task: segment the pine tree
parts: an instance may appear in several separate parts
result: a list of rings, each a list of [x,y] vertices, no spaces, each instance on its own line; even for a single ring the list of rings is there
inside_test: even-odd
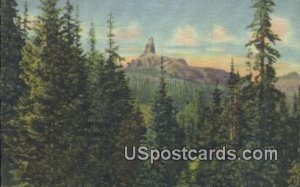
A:
[[[277,35],[272,32],[271,27],[271,19],[270,15],[274,10],[275,3],[271,0],[254,0],[252,8],[256,9],[253,22],[247,27],[251,29],[253,35],[252,39],[245,46],[252,46],[256,48],[258,52],[256,53],[250,52],[247,57],[254,59],[254,69],[258,74],[255,78],[255,82],[251,81],[252,74],[242,80],[248,85],[242,87],[242,93],[241,97],[243,103],[242,108],[244,112],[244,119],[241,125],[241,137],[242,147],[251,149],[258,148],[269,148],[274,147],[281,151],[281,145],[283,145],[283,134],[287,127],[284,124],[280,119],[284,114],[280,113],[280,101],[284,100],[284,95],[278,90],[274,86],[276,79],[275,71],[273,65],[277,61],[280,56],[279,52],[272,46],[280,40]],[[246,185],[259,186],[272,186],[276,184],[279,184],[286,187],[285,180],[280,174],[280,167],[279,162],[273,161],[262,161],[258,162],[248,161],[245,163],[241,162],[241,167],[247,169],[242,169],[243,178],[242,182]]]
[[[208,116],[209,107],[207,101],[203,92],[199,92],[183,110],[177,115],[178,121],[181,127],[184,132],[184,144],[187,148],[194,149],[200,149],[205,148],[206,142],[204,137],[206,133],[204,126],[206,120]],[[190,161],[185,163],[184,171],[181,174],[179,184],[183,186],[186,185],[192,186],[197,184],[198,170],[201,169],[202,161]]]
[[[291,187],[296,187],[300,185],[300,166],[299,162],[297,163],[296,161],[292,169],[290,170],[291,174],[291,175],[288,181],[288,186]]]
[[[201,136],[202,134],[202,141],[205,142],[204,145],[205,148],[217,148],[218,146],[222,146],[228,143],[229,137],[229,127],[225,126],[227,125],[223,123],[222,116],[222,114],[224,110],[223,101],[223,97],[224,93],[218,88],[218,82],[217,82],[214,90],[211,95],[211,102],[209,107],[207,111],[208,114],[205,119],[204,125],[202,129]]]
[[[207,115],[206,115],[204,120],[204,124],[200,131],[200,136],[202,144],[201,149],[221,149],[224,145],[227,149],[231,147],[231,128],[230,123],[227,123],[228,116],[224,117],[226,113],[224,98],[225,93],[220,90],[217,83],[214,90],[211,95],[211,102],[209,106],[206,111]],[[203,186],[237,186],[237,181],[234,175],[236,171],[233,165],[232,161],[219,161],[215,158],[211,158],[214,160],[206,161],[200,161],[197,178],[197,184]]]
[[[172,98],[166,94],[167,92],[165,78],[165,73],[163,63],[164,60],[162,55],[161,60],[161,67],[159,87],[158,91],[155,94],[153,103],[152,108],[152,116],[151,123],[147,131],[145,143],[144,143],[147,147],[161,150],[163,149],[167,149],[171,150],[176,148],[178,149],[182,148],[183,134],[176,120],[176,116],[175,109],[172,102]],[[174,161],[167,161],[159,160],[152,165],[147,162],[141,164],[139,174],[137,178],[137,182],[136,186],[174,186],[177,180],[182,169],[182,165],[179,163],[174,163]]]
[[[256,59],[255,68],[259,73],[255,80],[260,81],[260,94],[263,94],[265,90],[274,84],[275,80],[275,73],[273,65],[280,56],[278,51],[272,47],[276,41],[280,41],[277,35],[272,32],[271,27],[271,19],[270,15],[274,10],[275,4],[273,0],[255,0],[252,7],[255,11],[254,19],[248,27],[253,32],[253,36],[251,40],[245,46],[254,46],[258,50],[258,54],[256,54]],[[262,97],[264,96],[260,95]]]
[[[68,150],[66,150],[67,154],[66,157],[71,158],[68,166],[70,168],[74,171],[70,179],[70,184],[77,185],[84,184],[85,176],[81,169],[85,164],[85,160],[82,159],[86,154],[84,147],[88,144],[86,131],[87,129],[87,112],[88,108],[87,77],[87,70],[86,63],[81,46],[80,37],[80,23],[78,19],[79,14],[78,10],[74,16],[74,8],[70,1],[68,0],[64,8],[64,13],[61,18],[63,23],[62,34],[63,42],[61,48],[64,49],[60,52],[64,54],[61,58],[69,67],[65,75],[67,80],[67,84],[62,87],[66,89],[65,96],[69,99],[69,103],[63,111],[64,117],[64,123],[71,125],[68,130],[68,138],[64,141],[69,141],[70,146]],[[74,114],[78,114],[75,117]]]
[[[89,79],[90,85],[90,105],[91,107],[89,120],[90,126],[88,130],[90,134],[91,140],[95,144],[89,147],[91,160],[90,164],[91,168],[90,185],[131,185],[135,174],[137,165],[136,161],[128,162],[123,157],[124,146],[138,146],[144,132],[143,120],[140,112],[134,105],[134,101],[131,95],[124,72],[121,68],[120,62],[123,58],[118,53],[118,46],[115,44],[113,31],[114,21],[111,14],[108,21],[108,47],[106,50],[107,58],[103,58],[103,56],[95,50],[96,39],[93,26],[90,31],[90,51],[88,61],[90,66],[95,68],[90,68],[90,75]]]
[[[300,88],[299,86],[298,93],[298,94],[294,96],[293,106],[292,115],[289,122],[290,132],[288,135],[287,140],[288,145],[290,149],[288,149],[289,151],[286,156],[290,162],[288,163],[293,165],[292,166],[289,170],[289,174],[290,174],[288,181],[288,185],[291,187],[295,187],[300,185],[300,161],[299,157],[300,153],[300,106]]]
[[[82,184],[82,179],[76,166],[81,166],[78,162],[83,139],[82,134],[85,129],[85,115],[86,107],[85,102],[86,78],[84,63],[81,49],[77,45],[80,38],[76,38],[76,27],[79,27],[74,22],[71,15],[72,11],[70,3],[67,4],[67,12],[61,17],[61,9],[56,6],[58,1],[42,0],[42,4],[41,8],[43,12],[39,19],[39,24],[35,30],[36,35],[32,43],[30,40],[23,50],[22,59],[21,63],[23,72],[22,77],[29,89],[28,93],[23,96],[19,104],[18,109],[19,114],[17,127],[19,131],[15,141],[20,145],[14,151],[16,156],[14,161],[18,164],[19,168],[15,173],[17,180],[17,184],[38,185],[36,186],[50,185],[78,185]]]
[[[88,142],[85,149],[88,154],[86,156],[86,165],[82,169],[83,172],[86,172],[87,178],[87,185],[100,185],[103,180],[102,178],[104,174],[102,168],[103,168],[102,164],[105,162],[102,155],[104,141],[102,137],[104,130],[102,117],[105,111],[102,106],[104,102],[102,97],[104,93],[103,86],[107,80],[104,67],[104,58],[102,54],[96,49],[96,37],[93,23],[89,33],[90,46],[90,50],[87,55],[86,62],[86,66],[88,73],[88,103],[89,107],[88,112],[87,142]]]
[[[6,185],[10,185],[11,180],[11,176],[9,173],[14,167],[10,150],[10,146],[13,146],[11,140],[13,136],[15,129],[13,128],[13,124],[15,121],[17,113],[16,108],[19,97],[23,94],[26,89],[24,83],[20,78],[21,69],[19,63],[21,59],[21,50],[25,44],[21,29],[18,24],[18,17],[16,8],[17,4],[14,0],[2,0],[1,3],[1,61],[1,78],[0,82],[1,86],[1,155],[1,177],[2,181],[1,184]]]
[[[21,23],[22,22],[21,24],[23,35],[25,39],[28,39],[28,31],[32,30],[31,29],[29,25],[30,23],[28,12],[28,5],[27,1],[25,1],[24,5],[24,9],[23,16]]]
[[[177,116],[178,122],[183,130],[185,135],[184,144],[185,145],[190,148],[200,148],[205,143],[201,142],[202,139],[201,134],[202,128],[204,124],[205,118],[207,116],[207,112],[206,111],[208,110],[207,106],[207,102],[203,92],[199,91],[191,101],[191,102],[186,105],[181,112],[179,112]]]
[[[96,48],[96,37],[95,32],[94,23],[91,23],[91,27],[89,31],[89,39],[90,53],[91,53],[95,52]]]
[[[253,56],[255,60],[255,64],[254,68],[259,74],[255,77],[257,89],[257,97],[259,98],[258,113],[259,117],[258,122],[260,126],[262,134],[260,136],[262,143],[267,146],[273,146],[279,141],[276,134],[279,127],[279,125],[276,120],[277,115],[275,110],[277,105],[276,101],[280,100],[280,97],[283,97],[281,93],[273,87],[276,79],[275,71],[273,65],[277,60],[280,56],[279,52],[271,45],[275,45],[276,41],[280,41],[277,35],[272,32],[271,27],[271,19],[270,15],[274,10],[275,3],[271,0],[255,0],[252,7],[255,9],[255,13],[253,22],[248,26],[253,33],[253,38],[245,46],[253,46],[257,49],[258,53],[254,54],[250,53],[249,56]]]
[[[231,141],[236,140],[237,136],[238,137],[237,133],[238,129],[239,119],[240,114],[238,113],[240,109],[239,107],[238,94],[238,88],[239,78],[238,74],[236,74],[234,67],[234,62],[232,58],[231,63],[231,69],[229,77],[227,84],[228,84],[228,100],[226,103],[228,108],[227,111],[226,117],[228,113],[228,120],[230,131],[230,132],[229,136]]]

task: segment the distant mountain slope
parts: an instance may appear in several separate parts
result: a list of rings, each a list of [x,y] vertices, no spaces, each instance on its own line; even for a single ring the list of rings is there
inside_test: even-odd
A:
[[[219,69],[189,66],[185,59],[181,58],[175,58],[164,56],[164,63],[165,69],[168,74],[170,85],[171,92],[176,95],[177,93],[176,89],[181,88],[181,93],[185,91],[190,92],[194,94],[196,90],[200,89],[201,90],[213,87],[217,81],[222,87],[226,84],[229,74],[225,70]],[[144,92],[148,92],[153,93],[154,90],[147,88],[154,85],[146,85],[149,84],[154,84],[158,83],[159,72],[161,57],[160,55],[156,54],[154,40],[151,36],[146,44],[144,52],[137,58],[129,62],[125,70],[129,78],[131,79],[130,84],[135,91],[139,93],[143,92],[142,94],[137,94],[144,96],[139,99],[145,101],[150,99],[150,95]],[[292,72],[288,74],[280,77],[276,83],[276,87],[281,90],[287,94],[287,96],[291,96],[296,93],[300,84],[300,74],[296,72]],[[176,99],[180,99],[179,95]]]
[[[296,93],[297,92],[300,85],[300,77],[299,73],[295,72],[291,72],[291,73],[281,76],[276,83],[276,87],[284,92],[290,96]]]
[[[188,65],[185,59],[179,58],[173,58],[164,56],[164,64],[166,72],[171,76],[182,79],[186,80],[195,81],[201,83],[216,84],[214,83],[218,82],[222,84],[226,83],[228,78],[228,74],[225,70],[210,68],[194,67]],[[148,69],[146,68],[155,69],[159,69],[160,66],[161,56],[156,54],[154,40],[151,36],[146,45],[143,53],[138,58],[133,60],[128,64],[127,69],[129,70]]]
[[[290,72],[292,73],[289,73],[278,78],[282,80],[291,79],[300,80],[300,76],[299,73],[295,72]]]

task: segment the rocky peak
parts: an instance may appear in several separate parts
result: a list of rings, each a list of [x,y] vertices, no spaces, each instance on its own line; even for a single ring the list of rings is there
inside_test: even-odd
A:
[[[164,65],[166,72],[174,77],[181,78],[181,79],[195,81],[203,83],[211,83],[215,84],[216,80],[223,84],[227,82],[228,77],[228,73],[223,70],[208,68],[193,67],[188,65],[185,59],[181,58],[175,58],[164,56]],[[136,71],[139,69],[153,69],[160,70],[161,56],[155,53],[155,49],[154,40],[152,36],[148,41],[145,47],[145,51],[137,58],[128,63],[126,70],[130,70],[134,69]]]
[[[145,54],[149,54],[150,53],[155,54],[155,48],[154,41],[153,37],[150,37],[145,47],[144,55]]]

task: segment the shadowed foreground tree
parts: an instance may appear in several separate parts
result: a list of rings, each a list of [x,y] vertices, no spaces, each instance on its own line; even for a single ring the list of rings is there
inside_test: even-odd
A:
[[[1,77],[0,81],[1,85],[1,177],[3,185],[9,185],[9,181],[11,180],[11,176],[8,172],[14,167],[13,163],[9,154],[9,145],[8,139],[12,138],[14,129],[13,128],[13,124],[16,118],[17,113],[16,108],[19,97],[24,93],[25,88],[24,82],[20,79],[20,75],[21,71],[19,63],[21,59],[21,50],[25,43],[22,31],[20,27],[17,23],[19,19],[17,15],[17,11],[16,8],[17,4],[15,0],[1,0],[1,7],[0,11],[1,15]]]
[[[41,6],[42,14],[39,18],[38,23],[35,29],[35,35],[32,41],[28,41],[22,52],[22,57],[21,66],[23,71],[22,78],[29,90],[26,94],[22,96],[18,108],[18,121],[15,125],[16,134],[15,138],[10,141],[11,145],[19,145],[12,148],[13,158],[18,165],[18,169],[14,172],[15,178],[16,185],[31,185],[35,186],[54,185],[77,185],[82,184],[82,179],[76,166],[80,167],[79,160],[79,156],[82,149],[83,138],[82,133],[85,128],[85,113],[86,109],[85,100],[86,75],[82,53],[77,36],[78,26],[71,16],[72,11],[72,7],[68,1],[63,16],[62,9],[57,7],[57,1],[41,0]]]
[[[176,114],[171,97],[167,95],[164,66],[163,65],[163,57],[161,57],[161,72],[159,85],[159,89],[155,94],[153,103],[152,108],[152,119],[146,135],[144,145],[148,147],[161,150],[166,149],[172,150],[173,149],[181,149],[183,145],[183,135],[182,130],[179,126],[176,120]],[[136,182],[136,186],[174,186],[179,178],[179,175],[182,169],[182,163],[179,161],[173,161],[171,160],[165,161],[161,159],[152,164],[147,161],[141,161],[139,170]]]
[[[112,15],[110,15],[108,21],[108,47],[106,50],[107,57],[105,58],[95,50],[95,43],[96,41],[93,26],[90,31],[90,52],[88,60],[90,68],[90,87],[90,106],[89,127],[88,131],[91,143],[88,148],[90,155],[89,164],[90,176],[88,181],[92,185],[104,185],[109,186],[132,185],[136,169],[136,161],[126,161],[124,158],[124,146],[130,147],[139,145],[145,130],[143,119],[140,112],[134,105],[134,101],[130,91],[128,85],[124,72],[121,68],[120,63],[123,59],[118,53],[118,47],[115,43],[113,30],[114,22]]]

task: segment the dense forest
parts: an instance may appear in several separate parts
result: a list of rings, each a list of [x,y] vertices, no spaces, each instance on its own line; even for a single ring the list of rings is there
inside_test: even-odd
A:
[[[234,59],[232,59],[230,75],[226,85],[201,85],[172,77],[165,72],[163,57],[159,72],[144,71],[126,73],[120,64],[124,59],[119,51],[114,32],[115,19],[112,14],[108,15],[107,26],[107,46],[105,51],[99,51],[96,47],[96,31],[92,23],[89,34],[89,49],[84,51],[81,41],[79,13],[69,1],[62,7],[58,7],[58,0],[40,0],[41,13],[34,25],[30,23],[26,2],[23,13],[18,12],[15,0],[1,0],[1,186],[171,186],[254,187],[285,186],[300,187],[300,86],[293,99],[292,106],[288,103],[285,94],[274,86],[277,79],[274,65],[280,57],[280,53],[275,47],[275,42],[280,42],[280,38],[271,31],[271,15],[275,5],[273,0],[253,0],[254,18],[247,28],[254,34],[246,45],[255,47],[258,53],[248,52],[245,64],[248,70],[247,75],[242,76],[235,70]],[[169,161],[159,160],[152,164],[148,161],[128,161],[124,159],[124,145],[131,147],[145,146],[160,149],[171,149],[184,147],[199,149],[204,148],[217,149],[223,146],[237,150],[263,148],[276,148],[278,152],[278,161],[248,161],[244,160],[228,161]],[[144,79],[139,78],[143,73]]]

